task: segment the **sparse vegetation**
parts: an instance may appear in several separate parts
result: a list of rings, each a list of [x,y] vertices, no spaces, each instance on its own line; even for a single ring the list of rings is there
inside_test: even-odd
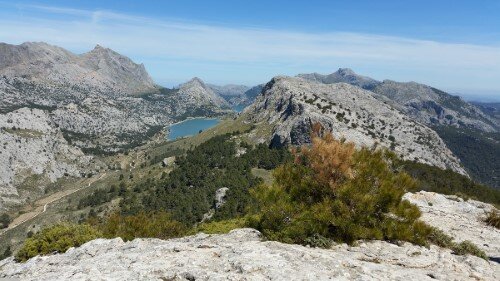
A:
[[[135,215],[121,215],[117,212],[99,223],[90,221],[90,223],[94,224],[101,234],[107,238],[121,237],[124,241],[129,241],[135,238],[156,238],[165,239],[182,236],[186,233],[187,229],[183,224],[177,221],[173,220],[169,214],[164,212],[149,213],[141,212]]]
[[[102,236],[99,232],[89,225],[83,224],[78,224],[60,223],[62,224],[57,224],[42,230],[26,240],[21,248],[15,256],[16,261],[25,261],[30,258],[39,255],[44,255],[54,253],[63,253],[71,247],[77,247],[88,241],[98,238]]]
[[[462,197],[474,199],[484,202],[500,206],[500,190],[495,189],[476,183],[467,177],[459,174],[450,170],[444,170],[437,167],[415,162],[406,161],[398,163],[403,169],[414,178],[417,179],[417,184],[408,191],[414,192],[422,190],[436,192],[449,195],[458,195]]]
[[[494,211],[490,211],[484,220],[484,222],[491,226],[496,227],[494,228],[500,229],[500,213],[496,210],[492,210]]]
[[[471,242],[467,240],[456,244],[455,244],[451,247],[453,251],[454,254],[459,255],[465,255],[469,254],[472,255],[488,260],[487,256],[484,252]]]
[[[5,213],[4,213],[0,215],[0,229],[7,228],[11,221],[11,219],[9,215]]]

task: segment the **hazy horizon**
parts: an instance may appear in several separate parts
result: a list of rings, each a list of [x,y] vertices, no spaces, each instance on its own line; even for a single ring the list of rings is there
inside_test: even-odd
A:
[[[196,76],[211,84],[238,84],[251,86],[266,82],[276,75],[294,76],[300,73],[333,73],[339,68],[350,68],[359,74],[379,80],[412,81],[429,85],[460,96],[467,100],[500,101],[500,31],[494,27],[499,25],[500,2],[484,1],[481,6],[463,1],[443,1],[439,3],[421,1],[417,4],[388,1],[381,3],[362,1],[354,3],[332,3],[328,1],[313,1],[306,3],[291,1],[236,3],[221,1],[210,3],[191,1],[177,3],[169,1],[158,3],[145,1],[138,3],[131,1],[19,1],[15,3],[0,2],[0,42],[19,44],[26,41],[42,41],[65,48],[76,53],[88,52],[97,44],[110,48],[144,65],[157,84],[169,87],[175,86]]]

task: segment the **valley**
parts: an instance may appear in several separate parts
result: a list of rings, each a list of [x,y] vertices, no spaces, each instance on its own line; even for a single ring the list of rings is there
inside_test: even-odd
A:
[[[0,44],[0,213],[7,215],[10,221],[0,232],[0,251],[5,258],[14,254],[18,261],[56,251],[32,244],[52,232],[72,236],[72,228],[90,235],[72,239],[75,247],[94,238],[150,238],[171,239],[205,232],[210,234],[239,233],[254,244],[265,243],[250,234],[258,230],[258,236],[288,244],[331,249],[335,244],[340,251],[357,251],[355,241],[402,242],[415,251],[427,251],[417,247],[434,247],[426,256],[450,255],[458,268],[463,265],[466,254],[488,270],[476,274],[490,278],[498,267],[497,228],[486,224],[483,217],[489,214],[495,218],[500,202],[498,186],[499,120],[490,107],[471,104],[432,87],[412,82],[378,81],[343,68],[330,75],[300,74],[295,77],[275,76],[266,83],[252,87],[232,84],[217,86],[195,77],[177,87],[167,88],[155,84],[142,64],[137,64],[114,51],[98,45],[92,51],[79,55],[45,43],[26,43],[19,45]],[[474,226],[462,231],[450,227],[449,216],[474,221]],[[475,227],[488,234],[485,244],[476,236]],[[458,213],[468,208],[475,212],[466,218]],[[449,214],[444,221],[438,216],[439,212]],[[217,237],[223,241],[232,234]],[[257,230],[233,230],[250,227]]]

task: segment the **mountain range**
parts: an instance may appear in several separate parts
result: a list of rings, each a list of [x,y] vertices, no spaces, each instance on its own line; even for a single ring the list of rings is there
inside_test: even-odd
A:
[[[96,169],[88,166],[88,157],[119,152],[143,144],[162,131],[164,127],[189,117],[225,115],[232,112],[225,100],[215,94],[197,78],[181,85],[179,89],[167,89],[155,84],[142,64],[136,64],[126,57],[98,45],[90,52],[77,55],[61,48],[44,43],[24,43],[20,45],[12,45],[1,43],[0,49],[0,140],[3,146],[0,156],[0,203],[0,209],[9,204],[18,202],[36,194],[43,194],[43,187],[61,177],[86,175]],[[20,194],[18,187],[28,185],[27,192]]]
[[[50,44],[29,42],[18,45],[0,44],[0,229],[0,278],[50,279],[118,277],[122,279],[158,278],[168,280],[267,278],[283,279],[293,275],[301,279],[341,277],[368,279],[427,278],[460,279],[464,276],[493,281],[498,270],[499,232],[494,223],[500,199],[500,152],[500,117],[498,104],[471,103],[433,87],[413,82],[379,81],[344,68],[327,75],[315,73],[273,77],[266,83],[253,86],[211,84],[195,77],[173,89],[157,85],[143,66],[110,49],[98,45],[86,54],[76,54]],[[58,221],[75,223],[58,225],[75,245],[64,254],[38,257],[52,241],[52,237],[25,251],[27,263],[21,265],[12,258],[3,259],[19,251],[28,236],[33,241],[47,234],[57,236],[62,232],[42,230]],[[218,125],[198,130],[196,135],[170,140],[164,138],[171,125],[190,118],[219,118]],[[252,227],[261,230],[260,225],[294,227],[292,232],[303,232],[305,246],[287,244],[299,241],[274,239],[285,232],[262,231],[246,228],[219,235],[201,233],[226,233],[235,228]],[[302,160],[312,140],[311,130],[319,124],[321,134],[332,134],[339,142],[333,140],[316,152],[313,165]],[[414,240],[395,241],[384,236],[414,232],[425,237],[421,245]],[[363,240],[348,245],[325,234],[352,233]],[[149,239],[143,237],[171,238],[200,233],[171,240]],[[248,211],[254,207],[265,209],[261,214]],[[87,237],[81,231],[96,231]],[[311,223],[317,228],[302,230]],[[281,186],[285,181],[290,190]],[[340,266],[331,266],[340,260]]]
[[[0,190],[3,200],[15,202],[27,198],[30,192],[21,195],[15,186],[33,185],[32,181],[44,186],[62,177],[86,175],[93,172],[97,160],[92,160],[96,155],[113,154],[146,143],[170,124],[191,117],[213,117],[231,114],[234,107],[248,107],[238,119],[258,124],[252,138],[257,142],[266,142],[276,146],[308,143],[308,131],[312,123],[318,122],[338,136],[354,141],[359,146],[383,146],[392,149],[402,158],[453,170],[494,186],[499,186],[498,174],[500,163],[496,156],[499,150],[499,118],[495,107],[470,103],[432,87],[412,82],[404,83],[387,80],[381,81],[357,74],[349,69],[341,69],[331,74],[300,74],[295,77],[275,77],[270,82],[252,87],[234,84],[219,86],[207,83],[196,77],[172,89],[156,85],[142,64],[138,64],[112,50],[98,45],[89,52],[79,55],[49,44],[29,42],[18,45],[0,44],[0,140],[4,144],[0,159]],[[462,142],[469,141],[473,135],[476,153],[464,152]],[[495,153],[479,157],[486,146]]]

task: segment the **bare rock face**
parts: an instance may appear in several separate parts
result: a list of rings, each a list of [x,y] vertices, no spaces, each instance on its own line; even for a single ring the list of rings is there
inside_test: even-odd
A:
[[[61,48],[44,43],[27,42],[19,45],[0,44],[0,75],[11,77],[22,77],[31,81],[62,84],[67,83],[90,86],[105,91],[112,91],[132,94],[153,91],[156,86],[142,64],[136,64],[128,58],[108,49],[98,45],[91,51],[81,55],[77,55]]]
[[[194,236],[168,240],[150,239],[136,239],[130,242],[123,242],[120,238],[93,240],[78,248],[73,248],[62,254],[33,258],[22,264],[16,263],[11,257],[0,262],[0,278],[10,278],[14,280],[93,280],[98,279],[131,280],[398,280],[497,280],[500,273],[500,264],[493,260],[489,261],[473,256],[456,256],[451,250],[433,246],[427,248],[406,243],[394,244],[382,241],[359,241],[357,246],[338,244],[329,249],[320,249],[263,240],[259,232],[252,229],[235,229],[228,234],[218,235],[208,235],[201,233]],[[474,241],[493,258],[500,256],[500,239],[498,230],[481,222],[482,213],[494,207],[477,201],[460,201],[453,197],[428,192],[406,193],[405,198],[418,205],[423,213],[423,220],[445,231],[455,237],[456,241],[467,240]],[[465,224],[472,226],[462,230]]]
[[[500,129],[500,121],[497,117],[486,114],[478,107],[461,99],[460,97],[454,96],[429,86],[413,82],[399,82],[388,80],[378,81],[368,77],[359,75],[348,69],[341,69],[329,75],[322,75],[317,73],[307,74],[299,74],[298,77],[326,84],[341,83],[348,83],[376,93],[375,97],[381,101],[389,103],[416,121],[430,125],[449,125],[457,127],[473,128],[488,132],[498,132]]]
[[[176,111],[176,115],[185,115],[189,110],[206,111],[208,116],[211,112],[215,112],[221,109],[229,110],[230,107],[226,100],[217,94],[199,78],[195,77],[189,81],[183,84],[181,84],[176,95],[179,105],[183,105]]]
[[[488,256],[499,259],[500,257],[500,230],[491,226],[486,225],[482,220],[486,217],[489,212],[496,208],[492,205],[473,200],[469,200],[465,201],[461,198],[453,195],[443,195],[438,193],[421,191],[417,193],[408,193],[403,197],[420,208],[423,214],[422,220],[431,225],[436,227],[453,236],[458,243],[467,240],[471,241],[484,251]]]
[[[343,137],[359,146],[384,146],[392,149],[403,159],[416,161],[446,169],[446,167],[462,174],[466,174],[459,161],[449,150],[441,139],[433,130],[413,120],[390,105],[375,98],[372,93],[355,86],[343,83],[329,84],[318,83],[299,78],[285,77],[275,77],[267,84],[262,93],[252,105],[245,111],[245,115],[249,122],[265,124],[271,128],[267,137],[271,140],[271,144],[276,146],[290,144],[298,145],[310,142],[310,131],[311,125],[317,122],[321,123],[326,130],[330,131],[338,138]]]
[[[80,177],[85,168],[90,162],[92,157],[84,155],[81,150],[67,143],[60,130],[55,124],[47,112],[37,109],[23,108],[0,116],[0,211],[11,205],[20,203],[30,195],[29,189],[37,189],[33,192],[43,193],[44,184],[54,182],[61,177],[68,176]],[[26,181],[30,181],[30,186],[25,186],[22,193],[15,187],[23,186]]]
[[[269,241],[263,241],[259,232],[252,229],[238,229],[223,235],[209,235],[203,234],[165,241],[156,239],[136,239],[130,242],[124,242],[119,238],[107,240],[99,239],[91,241],[76,249],[72,248],[64,254],[33,258],[23,264],[15,263],[12,258],[0,261],[0,278],[10,278],[14,280],[93,280],[97,279],[130,280],[370,280],[496,280],[500,271],[500,267],[497,263],[472,256],[457,256],[452,254],[450,250],[433,246],[427,248],[406,243],[398,245],[380,241],[360,242],[358,246],[351,246],[340,244],[328,249],[320,249]]]

